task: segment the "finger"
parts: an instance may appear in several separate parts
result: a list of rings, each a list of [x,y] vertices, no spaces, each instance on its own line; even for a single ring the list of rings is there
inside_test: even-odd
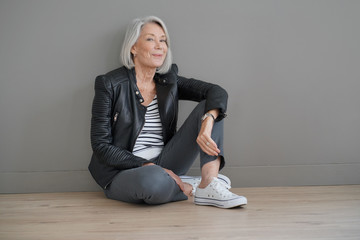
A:
[[[164,169],[168,174],[172,179],[173,177],[173,179],[182,191],[184,191],[184,186],[182,180],[172,171],[168,169],[165,169],[164,167]]]
[[[189,196],[190,196],[194,195],[192,194],[193,186],[192,185],[188,183],[184,183],[184,189],[185,189],[184,193]]]
[[[172,177],[181,190],[182,191],[184,191],[184,184],[181,180],[180,178],[180,180],[177,178],[173,176]]]
[[[217,153],[220,153],[220,149],[218,148],[216,143],[211,139],[207,142],[206,141],[206,145],[213,151]]]
[[[210,141],[209,141],[206,139],[202,139],[201,143],[200,141],[199,144],[200,146],[203,151],[204,152],[209,155],[213,155],[217,154],[212,150],[212,147]]]
[[[184,184],[180,178],[175,174],[174,173],[173,178],[181,190],[184,191],[185,189]]]
[[[220,151],[217,146],[217,144],[213,141],[211,137],[204,135],[199,135],[197,139],[198,140],[196,140],[202,151],[209,155],[213,156],[217,156],[220,152]]]
[[[218,155],[220,153],[220,149],[218,148],[216,143],[210,138],[211,139],[206,140],[205,145],[206,147],[204,148],[208,149],[206,150],[212,153],[212,155]]]
[[[201,147],[201,148],[203,151],[204,152],[209,155],[213,156],[217,156],[218,154],[218,152],[211,147],[210,144],[203,143]]]
[[[180,180],[181,181],[177,181],[177,183],[179,187],[181,190],[182,191],[184,192],[185,190],[184,183]]]

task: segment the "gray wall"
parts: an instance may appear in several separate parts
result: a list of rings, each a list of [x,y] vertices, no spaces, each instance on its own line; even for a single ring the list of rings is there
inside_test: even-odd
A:
[[[26,1],[0,0],[0,192],[84,191],[99,190],[87,171],[87,167],[91,154],[89,131],[94,78],[98,75],[118,67],[118,55],[127,22],[138,16],[157,15],[167,23],[172,39],[175,62],[179,65],[181,75],[193,77],[220,84],[228,90],[230,96],[225,131],[226,137],[225,144],[227,167],[224,172],[232,178],[234,187],[346,184],[360,184],[360,30],[360,1],[302,0],[264,1],[211,1],[207,0],[191,1],[142,0],[112,1],[79,0],[67,1],[32,0]],[[181,122],[193,103],[182,103]],[[196,175],[198,163],[190,172]]]

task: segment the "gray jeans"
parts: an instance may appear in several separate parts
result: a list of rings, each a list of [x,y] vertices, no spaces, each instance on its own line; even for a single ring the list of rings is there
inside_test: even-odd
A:
[[[107,198],[133,203],[159,204],[176,201],[186,200],[187,196],[182,192],[176,183],[162,168],[166,168],[171,170],[178,175],[185,175],[192,165],[200,152],[200,165],[201,167],[208,162],[215,160],[217,157],[208,155],[201,150],[196,141],[201,125],[201,118],[205,110],[205,101],[201,101],[194,109],[181,127],[170,141],[165,146],[160,156],[153,160],[157,165],[146,166],[122,171],[116,175],[112,182],[105,191]],[[224,166],[223,147],[223,120],[215,122],[212,133],[212,139],[216,142],[218,147],[222,151],[220,152],[221,160],[220,169]]]

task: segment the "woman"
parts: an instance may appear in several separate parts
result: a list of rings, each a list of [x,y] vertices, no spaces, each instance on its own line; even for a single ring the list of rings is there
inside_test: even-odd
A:
[[[247,198],[229,192],[230,180],[217,172],[224,166],[223,145],[223,124],[227,103],[227,94],[225,90],[216,85],[193,79],[188,79],[177,75],[178,70],[176,65],[172,64],[169,37],[166,27],[162,20],[156,17],[147,17],[142,19],[135,19],[126,32],[121,55],[124,66],[108,73],[97,77],[95,83],[95,94],[92,111],[91,138],[93,153],[89,169],[96,182],[103,188],[108,198],[133,203],[159,204],[187,199],[194,194],[194,203],[200,205],[211,205],[223,208],[230,208],[247,204]],[[178,131],[176,129],[179,99],[197,101],[198,104]],[[201,177],[195,178],[183,176],[189,169],[200,152]]]

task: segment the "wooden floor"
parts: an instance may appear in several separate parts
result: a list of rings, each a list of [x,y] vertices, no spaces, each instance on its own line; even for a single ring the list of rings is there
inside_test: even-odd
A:
[[[360,239],[360,185],[350,185],[346,186],[290,187],[258,188],[249,188],[233,189],[233,192],[247,196],[249,204],[245,208],[223,209],[205,206],[195,206],[191,200],[157,206],[133,205],[106,199],[102,192],[27,194],[0,194],[0,240],[25,239],[47,240],[68,239],[75,240],[138,239],[285,239]]]

